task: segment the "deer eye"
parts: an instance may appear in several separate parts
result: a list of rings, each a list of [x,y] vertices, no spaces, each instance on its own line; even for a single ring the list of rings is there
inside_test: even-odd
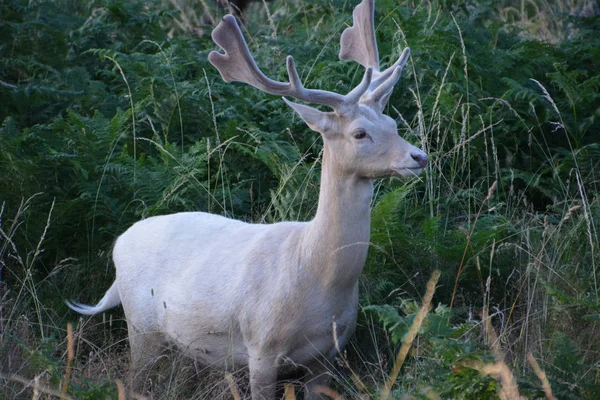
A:
[[[365,130],[363,129],[358,129],[354,134],[354,138],[357,139],[363,139],[367,137],[367,134]]]

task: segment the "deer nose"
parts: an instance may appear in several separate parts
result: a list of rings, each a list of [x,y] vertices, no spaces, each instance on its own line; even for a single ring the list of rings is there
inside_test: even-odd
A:
[[[417,162],[418,162],[419,166],[422,168],[426,167],[428,162],[427,160],[427,156],[426,154],[421,152],[422,153],[411,153],[411,158]]]

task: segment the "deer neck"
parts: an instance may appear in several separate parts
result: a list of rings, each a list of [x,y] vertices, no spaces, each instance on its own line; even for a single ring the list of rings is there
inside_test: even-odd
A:
[[[306,265],[311,271],[311,275],[326,287],[330,288],[335,287],[346,288],[352,290],[355,286],[366,260],[370,237],[370,205],[373,193],[373,180],[349,176],[338,169],[330,150],[325,144],[323,155],[319,200],[316,214],[313,220],[309,222],[303,241],[302,255]]]

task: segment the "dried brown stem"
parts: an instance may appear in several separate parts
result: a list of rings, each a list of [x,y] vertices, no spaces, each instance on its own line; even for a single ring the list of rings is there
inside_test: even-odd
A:
[[[528,352],[527,358],[533,370],[536,375],[540,380],[542,382],[542,386],[546,396],[550,400],[557,400],[553,393],[548,379],[544,370],[542,370],[537,361],[531,352]]]
[[[314,390],[315,393],[324,395],[332,399],[337,400],[344,400],[344,397],[332,389],[328,387],[324,386],[317,386]]]
[[[295,392],[293,384],[290,383],[286,383],[284,389],[284,400],[296,400]]]
[[[241,400],[241,397],[233,379],[233,377],[229,372],[225,377],[228,383],[232,396],[235,400]]]
[[[35,386],[35,390],[53,396],[60,397],[65,400],[73,400],[74,398],[67,395],[63,395],[61,391],[54,389],[39,383],[37,379],[30,380],[15,374],[11,375],[0,373],[0,379],[8,380],[18,382],[22,384],[27,387],[31,386]]]
[[[63,382],[61,386],[61,394],[60,398],[65,400],[71,373],[71,365],[74,358],[74,348],[73,331],[72,324],[68,322],[67,327],[67,362],[65,376]]]
[[[398,354],[393,368],[383,389],[381,396],[381,400],[387,400],[391,389],[396,380],[410,348],[426,316],[430,309],[431,302],[440,274],[440,270],[435,270],[427,285],[425,296],[424,296],[422,305],[417,314],[409,331],[405,337],[404,341]]]
[[[337,333],[337,325],[335,321],[333,321],[332,325],[334,342],[336,349],[342,360],[348,369],[351,373],[352,378],[356,386],[358,386],[359,390],[364,393],[368,393],[369,391],[365,384],[362,381],[358,375],[350,366],[349,362],[340,349]]]

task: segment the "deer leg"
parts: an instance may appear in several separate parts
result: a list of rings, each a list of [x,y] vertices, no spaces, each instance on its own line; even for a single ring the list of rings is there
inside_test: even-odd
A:
[[[276,396],[277,366],[275,357],[266,357],[262,354],[251,355],[249,362],[250,383],[252,400],[274,400]]]
[[[145,384],[150,371],[162,352],[163,349],[159,334],[155,333],[144,333],[135,328],[132,324],[128,324],[128,334],[131,352],[130,379],[130,385],[133,391],[138,392],[142,392],[146,389]]]

